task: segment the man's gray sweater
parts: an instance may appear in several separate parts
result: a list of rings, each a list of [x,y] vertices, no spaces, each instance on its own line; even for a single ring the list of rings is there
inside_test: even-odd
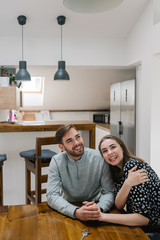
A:
[[[110,209],[113,204],[114,200],[114,186],[111,178],[108,164],[104,160],[99,152],[99,151],[87,148],[84,148],[84,153],[80,160],[74,160],[70,158],[66,152],[59,153],[52,158],[49,168],[48,182],[47,191],[47,201],[49,206],[61,213],[70,217],[74,218],[74,212],[77,207],[70,203],[74,202],[93,201],[98,201],[98,205],[105,212]]]

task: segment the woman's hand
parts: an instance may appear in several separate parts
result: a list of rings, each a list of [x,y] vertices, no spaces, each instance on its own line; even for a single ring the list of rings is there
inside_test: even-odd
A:
[[[147,170],[145,169],[136,170],[137,168],[137,166],[133,167],[130,171],[129,170],[128,177],[125,182],[126,182],[126,184],[130,187],[132,187],[138,185],[142,183],[147,182],[149,181],[147,173]]]
[[[128,172],[128,176],[126,180],[124,182],[122,186],[115,199],[115,205],[119,210],[123,209],[127,201],[127,198],[130,191],[132,187],[138,185],[142,183],[147,182],[149,181],[147,173],[147,170],[145,169],[136,170],[137,168],[137,166],[135,166]]]

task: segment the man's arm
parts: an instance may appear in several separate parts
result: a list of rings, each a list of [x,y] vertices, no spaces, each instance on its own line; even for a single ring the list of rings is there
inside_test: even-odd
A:
[[[71,204],[67,201],[61,196],[61,179],[56,161],[55,160],[53,156],[49,168],[48,180],[47,189],[47,193],[46,198],[47,196],[47,202],[50,207],[65,215],[66,215],[72,218],[75,218],[74,213],[77,207]]]
[[[98,219],[100,216],[100,209],[98,205],[93,202],[89,203],[88,206],[86,206],[78,207],[71,204],[67,201],[61,196],[61,178],[58,169],[58,167],[54,158],[54,156],[50,164],[49,171],[48,179],[47,194],[47,201],[48,205],[59,212],[72,218],[76,218],[82,220],[80,221],[94,220],[98,220]]]
[[[99,200],[98,205],[103,211],[104,212],[109,211],[112,206],[114,202],[114,184],[112,180],[108,163],[107,163],[104,161],[102,172],[101,183],[102,190],[101,191],[101,196]]]

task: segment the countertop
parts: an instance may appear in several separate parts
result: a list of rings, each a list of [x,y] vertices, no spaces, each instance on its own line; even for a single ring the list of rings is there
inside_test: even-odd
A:
[[[45,131],[55,131],[61,126],[65,124],[72,124],[76,126],[78,130],[92,130],[95,128],[96,124],[92,122],[88,121],[26,121],[24,122],[18,122],[14,123],[10,122],[0,122],[0,132],[20,132]]]
[[[79,130],[89,131],[89,147],[95,149],[95,132],[96,124],[92,122],[88,121],[27,121],[25,122],[19,122],[14,123],[4,122],[0,122],[0,133],[17,132],[30,132],[49,131],[57,131],[58,128],[66,124],[72,124]]]
[[[110,131],[110,124],[102,123],[96,123],[96,127],[98,127],[105,130]]]

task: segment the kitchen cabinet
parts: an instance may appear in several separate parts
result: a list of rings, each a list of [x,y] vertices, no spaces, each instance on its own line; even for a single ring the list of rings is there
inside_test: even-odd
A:
[[[17,109],[22,106],[22,93],[19,88],[18,88],[15,86],[10,86],[8,87],[0,87],[0,107],[1,111],[3,109]]]
[[[105,135],[109,135],[110,133],[110,129],[107,127],[108,128],[104,127],[99,126],[101,125],[96,125],[96,149],[98,149],[99,143],[103,136],[104,138]],[[109,124],[106,125],[109,126]]]

